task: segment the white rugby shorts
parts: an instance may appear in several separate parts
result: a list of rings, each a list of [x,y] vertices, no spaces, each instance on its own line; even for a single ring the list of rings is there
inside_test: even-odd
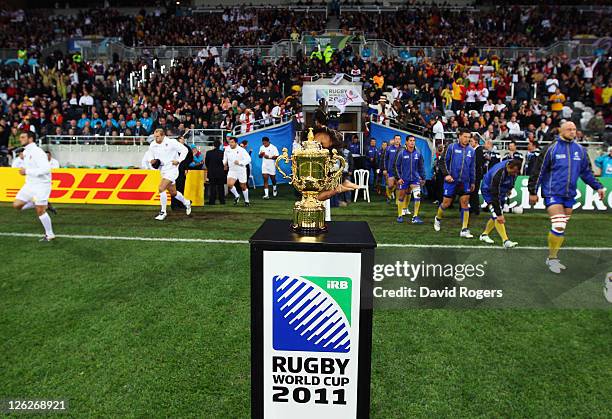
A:
[[[173,184],[174,184],[179,174],[178,166],[171,165],[167,167],[163,166],[162,165],[161,172],[161,178],[169,180]]]
[[[262,174],[275,175],[276,175],[276,171],[275,162],[274,160],[266,159],[264,159],[262,163]]]
[[[34,202],[35,205],[47,205],[51,191],[51,184],[46,184],[34,185],[26,183],[19,191],[16,196],[16,199],[25,202]]]
[[[227,176],[228,178],[232,178],[237,180],[241,183],[247,183],[247,172],[245,167],[241,168],[240,168],[233,167],[229,169]]]

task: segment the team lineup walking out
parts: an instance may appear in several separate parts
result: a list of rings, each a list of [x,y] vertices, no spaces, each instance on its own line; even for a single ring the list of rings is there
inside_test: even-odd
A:
[[[600,199],[604,199],[605,191],[603,186],[594,176],[586,149],[574,141],[577,133],[575,124],[571,122],[565,122],[560,128],[559,134],[552,143],[545,148],[538,158],[528,184],[530,205],[534,205],[538,200],[537,193],[539,189],[551,221],[551,228],[548,235],[549,256],[546,260],[546,264],[552,272],[558,273],[567,268],[559,261],[558,254],[565,237],[565,231],[572,214],[575,202],[577,182],[580,177],[587,184],[597,191]]]

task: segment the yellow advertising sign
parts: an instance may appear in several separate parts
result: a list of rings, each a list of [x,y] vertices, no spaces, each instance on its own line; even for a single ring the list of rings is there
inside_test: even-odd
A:
[[[64,169],[53,169],[52,174],[52,190],[49,200],[54,203],[105,204],[159,205],[159,198],[158,187],[160,180],[160,171],[154,170]],[[24,182],[25,177],[19,174],[19,169],[9,168],[0,168],[0,202],[12,202]],[[188,171],[185,187],[185,196],[192,201],[194,206],[202,206],[204,202],[204,185],[205,171]]]

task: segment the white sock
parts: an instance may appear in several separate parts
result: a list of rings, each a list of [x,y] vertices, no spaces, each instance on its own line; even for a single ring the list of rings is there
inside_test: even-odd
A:
[[[331,221],[331,209],[330,200],[328,199],[324,201],[325,209],[325,221]]]
[[[268,187],[265,187],[264,190],[264,196],[267,197],[269,196],[269,191]]]
[[[236,197],[234,198],[239,198],[239,195],[235,186],[233,186],[230,190],[230,192]]]
[[[161,212],[166,213],[167,203],[167,192],[165,191],[160,193],[160,200],[161,208]]]
[[[52,228],[52,223],[51,219],[47,213],[46,212],[42,215],[38,217],[44,227],[46,236],[54,236],[54,234]]]
[[[31,201],[29,201],[25,203],[25,204],[21,209],[21,210],[25,210],[36,207],[35,206],[35,204]]]
[[[246,190],[243,190],[244,199],[248,204],[249,200],[249,194],[248,189],[244,189]]]
[[[177,191],[176,194],[175,198],[185,205],[186,207],[188,201],[180,191]]]
[[[278,191],[277,190],[277,186],[275,183],[272,187],[274,192]]]

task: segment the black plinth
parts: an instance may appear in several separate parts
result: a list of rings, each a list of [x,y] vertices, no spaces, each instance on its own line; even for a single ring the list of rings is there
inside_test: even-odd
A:
[[[351,310],[358,305],[358,318],[358,330],[354,331],[355,323],[350,323],[350,333],[357,334],[359,343],[356,354],[350,355],[354,349],[350,348],[346,354],[333,354],[322,350],[316,355],[331,358],[345,356],[350,358],[347,365],[351,365],[356,360],[356,400],[349,397],[347,405],[352,403],[354,415],[340,414],[344,417],[369,418],[370,394],[372,316],[372,273],[376,243],[367,222],[329,222],[327,232],[313,236],[305,236],[292,232],[290,220],[266,220],[250,239],[251,253],[251,417],[263,418],[277,407],[295,406],[295,419],[302,417],[302,413],[316,416],[320,419],[330,417],[331,410],[319,414],[318,409],[322,409],[321,398],[328,404],[342,405],[342,400],[333,399],[339,387],[320,388],[304,386],[289,389],[294,394],[280,394],[284,391],[264,380],[272,374],[269,368],[271,354],[278,353],[274,312],[275,280],[285,272],[289,271],[299,278],[310,278],[311,272],[316,272],[319,278],[326,278],[328,268],[330,277],[344,277],[344,268],[352,285],[359,279],[359,294],[354,294],[354,288],[350,292]],[[306,359],[311,352],[291,352],[282,347],[282,353],[288,356],[302,354]],[[334,256],[341,260],[354,260],[353,267],[334,263]],[[336,293],[335,287],[346,286],[327,282],[327,293]],[[294,257],[296,269],[275,270],[277,262],[282,267],[293,266]],[[345,388],[349,396],[355,394],[351,375],[351,384]],[[271,276],[271,270],[279,275]],[[264,286],[264,281],[269,281],[269,285]],[[265,332],[269,339],[264,341]],[[296,399],[302,404],[296,406]],[[324,397],[319,392],[326,392]]]
[[[348,222],[340,221],[327,223],[328,231],[317,235],[301,235],[291,230],[291,222],[287,220],[278,220],[273,219],[265,221],[250,239],[251,246],[269,246],[267,245],[283,246],[287,245],[296,250],[305,250],[316,249],[321,252],[322,247],[327,250],[340,251],[346,247],[353,249],[372,249],[376,247],[376,242],[366,222]]]

